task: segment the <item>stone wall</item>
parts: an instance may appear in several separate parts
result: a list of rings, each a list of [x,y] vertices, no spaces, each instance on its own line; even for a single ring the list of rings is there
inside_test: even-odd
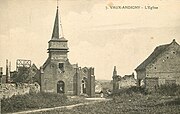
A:
[[[2,84],[0,87],[0,98],[9,98],[13,96],[14,95],[22,95],[30,93],[34,93],[32,92],[36,93],[40,91],[40,87],[38,83],[30,84],[23,83],[21,84],[15,84],[5,83],[7,84]]]
[[[94,97],[95,95],[95,79],[94,72],[94,68],[90,67],[88,70],[87,81],[87,90],[86,88],[87,92],[87,95],[91,97]]]
[[[134,86],[138,85],[137,84],[137,82],[135,78],[133,77],[129,77],[125,78],[127,77],[122,77],[119,82],[119,89],[124,88],[128,88]]]
[[[50,62],[44,69],[41,73],[41,91],[48,92],[53,92],[57,93],[57,85],[58,81],[63,81],[65,84],[64,92],[67,94],[71,94],[72,96],[73,92],[73,78],[76,72],[76,71],[69,62],[70,61],[67,61],[61,62],[64,64],[64,72],[60,71],[62,70],[58,68],[58,64],[61,63],[60,61],[50,61]]]
[[[158,83],[159,85],[166,84],[166,82],[175,80],[173,81],[177,84],[180,84],[180,51],[179,46],[174,45],[172,44],[165,52],[160,54],[160,55],[156,57],[156,59],[147,66],[146,71],[146,77],[150,78],[153,77],[158,77]]]

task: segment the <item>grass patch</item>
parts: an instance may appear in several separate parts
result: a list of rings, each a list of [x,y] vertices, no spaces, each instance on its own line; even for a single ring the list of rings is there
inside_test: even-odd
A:
[[[180,113],[179,107],[180,106],[176,104],[174,105],[167,104],[169,100],[175,98],[173,97],[163,97],[159,95],[155,96],[151,95],[147,95],[137,94],[133,93],[135,94],[127,95],[129,94],[124,94],[117,96],[112,96],[113,100],[100,102],[93,104],[75,107],[73,109],[67,110],[68,109],[61,110],[55,110],[50,113],[52,113],[56,114],[60,113],[77,114],[84,114],[88,112],[88,114],[163,114],[161,113],[171,114]],[[162,103],[166,104],[164,105],[158,105]]]
[[[70,101],[64,94],[48,93],[39,93],[35,94],[29,94],[13,96],[13,97],[5,99],[2,99],[2,113],[15,112],[21,111],[34,109],[47,108],[51,107],[62,106],[71,104],[75,104],[79,102],[77,101]]]
[[[62,113],[67,113],[72,114],[70,113],[80,114],[84,114],[88,112],[88,114],[137,114],[165,114],[176,114],[180,113],[180,91],[180,86],[176,85],[162,85],[153,92],[148,92],[145,88],[137,87],[125,88],[118,91],[111,96],[107,97],[113,99],[109,101],[98,102],[94,104],[79,106],[69,110],[65,109],[57,110],[50,111],[55,114]]]
[[[159,95],[172,96],[180,96],[180,85],[172,84],[170,85],[162,85],[156,89],[156,93],[161,94]]]
[[[142,94],[146,95],[147,93],[148,92],[144,89],[146,88],[134,86],[129,88],[124,88],[117,90],[114,94],[113,92],[113,96],[121,96],[123,94],[131,95],[132,94]]]

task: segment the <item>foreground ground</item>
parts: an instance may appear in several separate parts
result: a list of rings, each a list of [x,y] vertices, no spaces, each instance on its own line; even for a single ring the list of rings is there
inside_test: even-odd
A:
[[[32,113],[35,114],[79,114],[179,114],[180,112],[180,98],[177,96],[169,96],[151,95],[147,95],[137,94],[129,95],[125,94],[123,95],[112,97],[112,100],[105,100],[101,102],[97,102],[81,105],[70,108],[65,108],[57,109],[49,111],[40,112]]]
[[[29,94],[17,96],[13,96],[12,98],[4,99],[2,101],[2,113],[4,113],[21,112],[21,114],[25,114],[26,112],[30,113],[31,114],[163,114],[179,114],[180,112],[180,86],[175,85],[173,86],[163,86],[156,90],[156,92],[150,93],[149,93],[143,90],[145,89],[134,87],[127,89],[123,89],[113,96],[111,96],[101,99],[102,98],[87,99],[86,96],[68,96],[68,97],[62,94],[47,93]],[[98,94],[96,97],[100,97]]]

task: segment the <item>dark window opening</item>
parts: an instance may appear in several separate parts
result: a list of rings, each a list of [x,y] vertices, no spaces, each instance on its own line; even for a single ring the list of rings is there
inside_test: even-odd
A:
[[[61,68],[59,69],[64,68],[64,63],[59,63],[59,68]]]
[[[83,72],[86,73],[88,72],[84,69]]]
[[[66,72],[64,70],[64,63],[59,63],[59,68],[62,72],[62,73]]]
[[[155,69],[157,68],[155,67],[154,67]]]
[[[167,59],[169,58],[168,56]]]
[[[172,53],[175,54],[175,52]]]

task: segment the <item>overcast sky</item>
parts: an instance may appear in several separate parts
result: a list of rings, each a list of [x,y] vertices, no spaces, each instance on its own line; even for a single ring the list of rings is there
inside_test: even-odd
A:
[[[158,45],[170,43],[174,38],[180,44],[180,0],[146,0],[142,2],[141,0],[61,0],[60,5],[60,12],[64,35],[68,41],[69,49],[69,59],[72,64],[77,63],[81,66],[91,66],[95,67],[95,71],[96,79],[112,79],[113,66],[117,66],[117,70],[120,75],[131,74],[137,66],[147,58]],[[0,66],[4,67],[5,71],[5,60],[8,59],[12,62],[12,70],[15,70],[15,65],[16,59],[29,59],[39,67],[44,63],[48,56],[47,52],[48,42],[51,38],[52,31],[56,10],[56,0],[0,0]],[[110,9],[106,10],[106,6],[110,3],[115,6],[121,6],[126,5],[133,6],[137,5],[142,7],[146,6],[158,6],[157,10],[136,9],[132,10],[114,9]]]

